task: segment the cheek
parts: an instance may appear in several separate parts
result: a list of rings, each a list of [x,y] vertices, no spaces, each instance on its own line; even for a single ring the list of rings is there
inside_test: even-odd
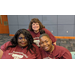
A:
[[[18,44],[19,44],[23,41],[20,40],[18,40]]]
[[[35,26],[32,26],[33,29]]]
[[[20,40],[18,40],[18,43],[22,41]]]
[[[43,47],[43,44],[40,44],[41,47]]]
[[[40,28],[40,26],[37,27]]]
[[[48,43],[49,47],[50,49],[52,45],[51,43]]]

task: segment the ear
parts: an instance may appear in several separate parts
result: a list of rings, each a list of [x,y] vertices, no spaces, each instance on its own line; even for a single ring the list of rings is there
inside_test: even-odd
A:
[[[52,44],[52,40],[50,38],[50,40]]]

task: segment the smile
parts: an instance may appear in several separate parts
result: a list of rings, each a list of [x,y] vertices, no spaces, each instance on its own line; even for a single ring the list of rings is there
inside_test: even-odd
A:
[[[22,43],[20,44],[24,44],[26,43]]]
[[[48,47],[44,47],[44,49],[48,49]]]

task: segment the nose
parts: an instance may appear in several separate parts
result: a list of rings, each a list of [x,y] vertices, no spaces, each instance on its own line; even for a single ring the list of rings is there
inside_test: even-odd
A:
[[[22,41],[25,41],[25,38],[23,38]]]
[[[43,45],[46,46],[46,45],[45,41]]]

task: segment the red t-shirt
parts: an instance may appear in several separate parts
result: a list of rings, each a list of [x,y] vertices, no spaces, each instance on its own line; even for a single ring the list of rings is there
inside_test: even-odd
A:
[[[35,45],[35,44],[33,44],[36,49],[36,54],[31,54],[29,51],[27,52],[27,47],[26,48],[22,48],[18,46],[14,47],[14,48],[9,48],[7,51],[6,48],[8,45],[11,45],[11,42],[9,41],[9,42],[7,42],[1,46],[1,50],[3,50],[3,55],[1,59],[41,59],[41,57],[38,46]],[[32,52],[32,49],[31,52]],[[27,52],[27,53],[26,52]]]
[[[39,40],[40,32],[36,33],[32,31],[31,32],[28,28],[28,30],[31,34],[34,40],[34,42],[38,45],[36,46],[41,46],[37,43],[41,42]],[[44,30],[46,34],[48,34],[52,41],[52,43],[56,42],[57,39],[55,37],[50,31],[45,28],[42,29]]]
[[[41,48],[40,48],[42,59],[72,59],[72,56],[70,52],[68,52],[70,51],[65,48],[61,46],[54,45],[54,49],[51,53],[46,51]]]

